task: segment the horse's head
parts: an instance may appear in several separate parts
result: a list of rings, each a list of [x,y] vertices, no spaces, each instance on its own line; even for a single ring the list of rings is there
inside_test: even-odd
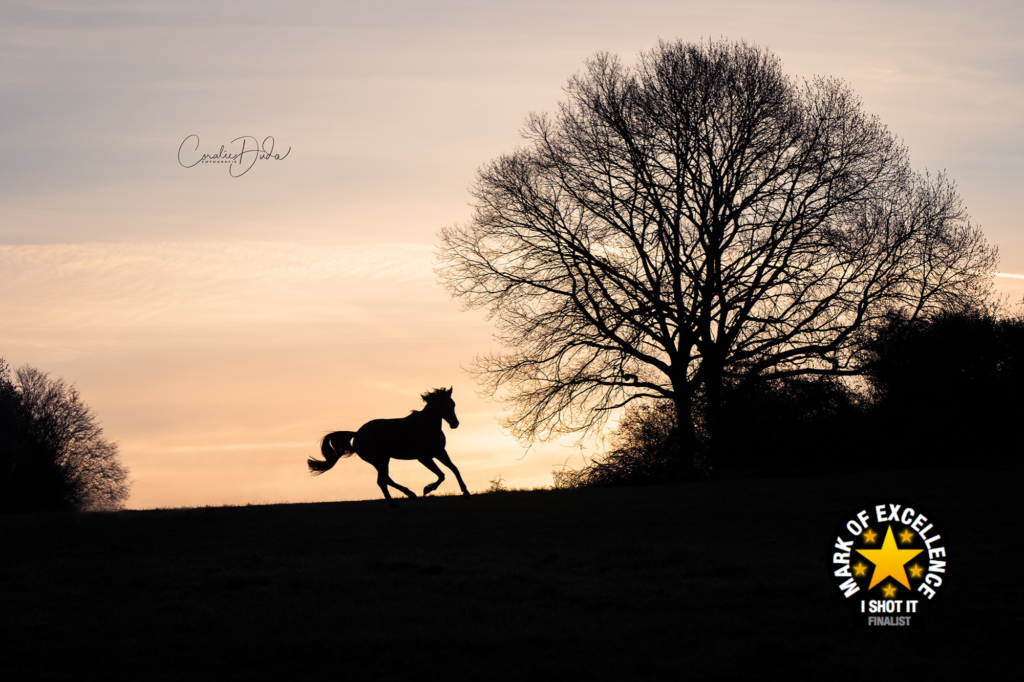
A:
[[[421,396],[429,409],[439,414],[449,425],[453,430],[459,427],[459,421],[455,413],[455,403],[451,396],[453,388],[451,387],[447,389],[442,388],[433,390]]]

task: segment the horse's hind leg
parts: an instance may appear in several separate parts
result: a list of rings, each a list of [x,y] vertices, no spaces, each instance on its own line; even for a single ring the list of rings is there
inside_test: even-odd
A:
[[[390,505],[391,506],[397,506],[391,498],[386,486],[390,486],[398,490],[410,498],[414,498],[417,496],[412,491],[396,483],[389,475],[389,462],[377,467],[378,473],[378,477],[377,481]]]
[[[382,469],[378,468],[378,473],[377,482],[382,491],[385,498],[391,507],[398,507],[397,503],[392,498],[387,486],[390,479],[386,469]]]
[[[418,496],[407,488],[398,484],[389,477],[388,476],[387,481],[388,485],[398,490],[410,498],[414,498]]]
[[[445,450],[441,450],[440,453],[435,456],[438,460],[452,471],[455,475],[461,489],[464,495],[471,495],[459,472],[453,463]]]
[[[437,489],[444,480],[445,476],[441,469],[434,463],[432,458],[425,458],[423,459],[417,460],[429,470],[438,476],[438,480],[435,482],[426,486],[423,491],[424,496]]]

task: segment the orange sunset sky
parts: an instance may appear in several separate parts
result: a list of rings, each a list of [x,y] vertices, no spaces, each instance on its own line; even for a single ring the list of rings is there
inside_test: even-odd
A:
[[[353,457],[320,478],[310,478],[304,462],[327,430],[354,430],[368,419],[406,415],[428,388],[453,385],[461,427],[449,434],[449,452],[473,490],[500,474],[512,486],[550,485],[552,467],[584,461],[567,443],[541,443],[527,451],[497,428],[502,405],[479,398],[461,365],[496,348],[483,314],[462,312],[437,284],[431,266],[437,231],[470,218],[468,188],[479,165],[518,145],[518,130],[529,111],[555,111],[565,82],[598,49],[618,53],[627,63],[660,39],[741,38],[773,50],[791,76],[831,75],[843,79],[907,145],[916,169],[948,172],[974,219],[1002,253],[997,287],[1019,301],[1024,294],[1024,240],[1018,205],[1024,174],[1024,6],[1019,1],[937,2],[697,2],[406,2],[0,3],[0,354],[13,368],[27,363],[75,384],[119,448],[135,482],[129,508],[380,498],[373,468]],[[189,135],[199,136],[194,159],[242,136],[271,137],[282,161],[258,161],[244,177],[232,178],[225,163],[182,167],[178,150]],[[391,476],[415,491],[435,478],[416,463],[395,463]],[[458,489],[450,476],[439,492]]]

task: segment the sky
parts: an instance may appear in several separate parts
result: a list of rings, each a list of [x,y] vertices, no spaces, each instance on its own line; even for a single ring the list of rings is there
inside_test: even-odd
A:
[[[1024,297],[1024,235],[1017,206],[1024,177],[1024,9],[1019,1],[938,2],[731,2],[436,2],[0,2],[0,355],[13,367],[29,364],[75,384],[119,449],[133,479],[132,508],[379,498],[373,468],[354,458],[313,479],[304,466],[324,432],[356,429],[368,419],[402,416],[422,405],[417,395],[433,387],[453,386],[461,427],[448,433],[448,451],[474,491],[500,475],[509,486],[550,486],[552,468],[579,464],[600,442],[581,452],[560,441],[525,449],[496,425],[504,406],[479,396],[465,368],[475,356],[498,350],[482,312],[463,312],[438,284],[431,265],[438,230],[470,219],[469,187],[479,166],[520,144],[518,131],[529,112],[555,111],[566,82],[599,50],[615,53],[628,63],[661,40],[743,39],[774,51],[788,75],[840,77],[907,146],[915,169],[950,175],[973,219],[1002,254],[996,287],[1015,302]],[[243,176],[233,178],[230,165],[193,162],[224,147],[238,152],[244,135],[284,158],[257,160]],[[393,465],[392,478],[416,490],[435,478],[415,462]],[[438,492],[457,490],[451,475]]]

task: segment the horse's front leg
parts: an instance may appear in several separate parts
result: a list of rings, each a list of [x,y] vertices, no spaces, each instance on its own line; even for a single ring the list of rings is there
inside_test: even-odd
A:
[[[464,495],[471,495],[461,476],[459,471],[452,462],[446,451],[442,449],[439,454],[435,455],[436,459],[437,459],[454,473],[461,489]]]
[[[444,480],[445,476],[441,469],[436,465],[431,457],[426,457],[418,460],[422,465],[439,477],[435,482],[426,486],[423,491],[424,496],[437,489]]]

